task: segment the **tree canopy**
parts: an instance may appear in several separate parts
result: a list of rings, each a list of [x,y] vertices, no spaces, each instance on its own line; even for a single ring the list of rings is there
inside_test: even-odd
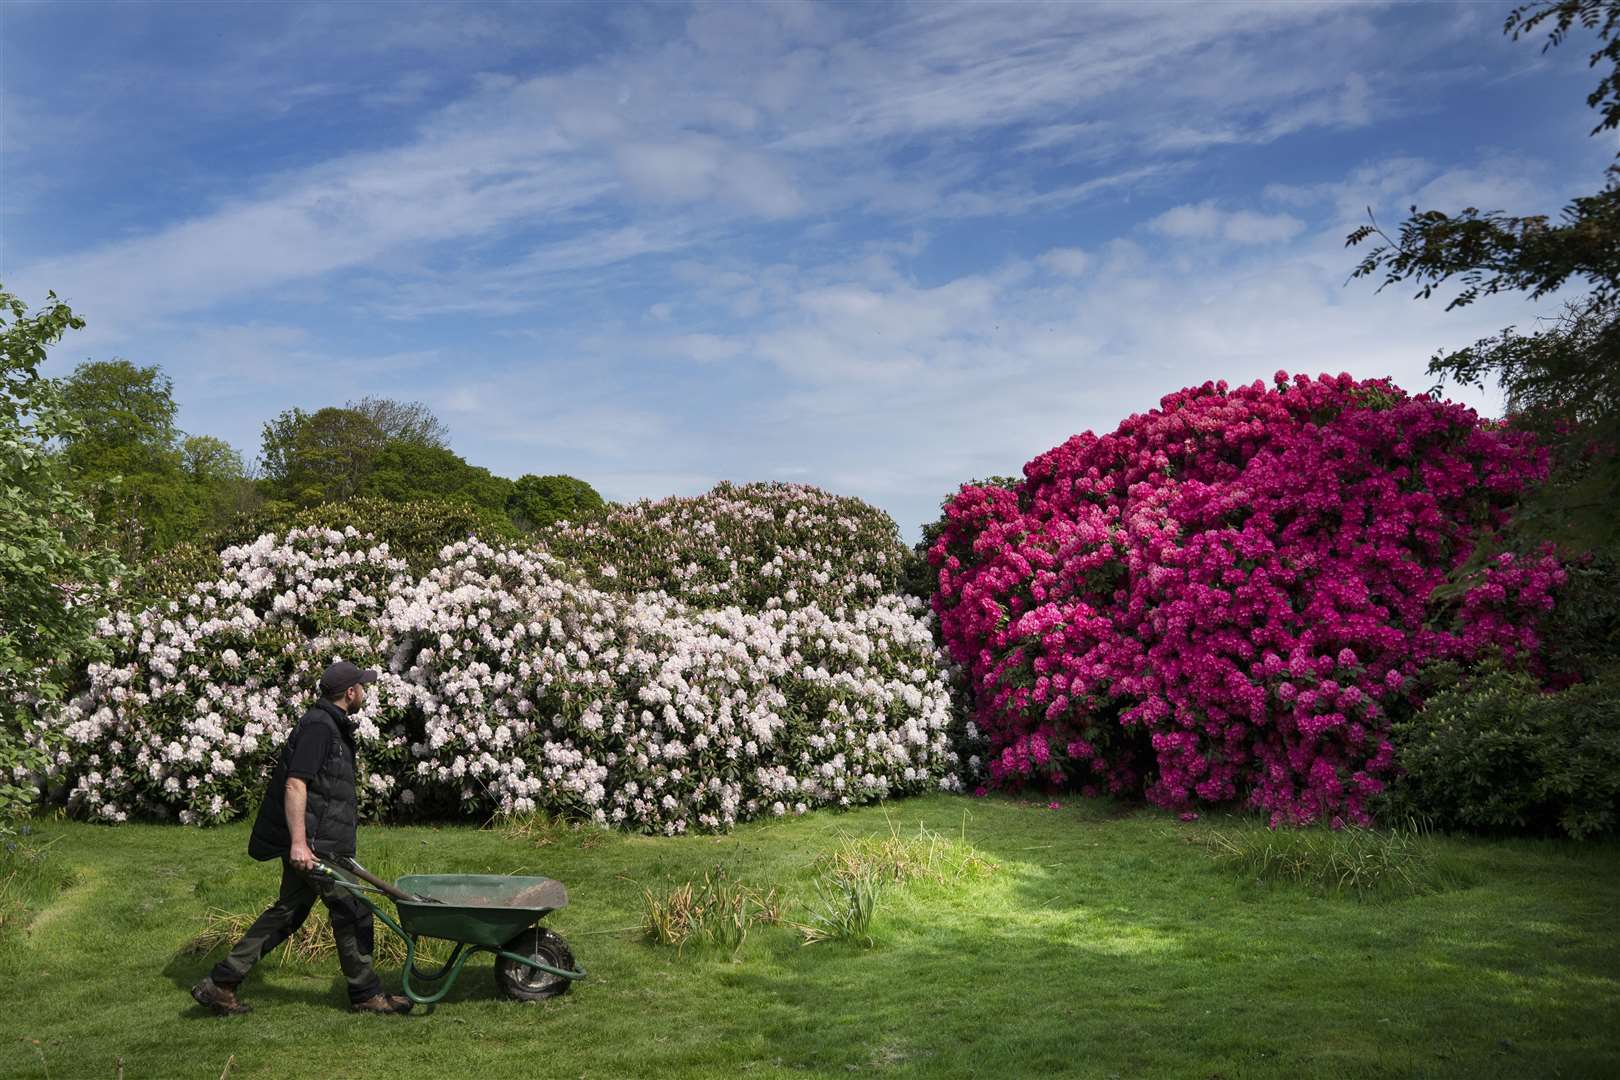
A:
[[[386,444],[373,461],[371,470],[360,489],[361,494],[396,502],[424,500],[458,500],[503,513],[514,487],[513,481],[493,475],[489,470],[470,464],[447,448],[403,440],[393,440]]]
[[[387,442],[387,435],[369,416],[350,408],[324,407],[311,414],[297,408],[284,411],[263,427],[262,459],[269,496],[300,506],[311,506],[357,496],[377,456]]]
[[[200,526],[206,500],[185,473],[171,380],[156,366],[140,367],[122,360],[81,363],[63,385],[62,402],[78,423],[75,430],[60,439],[69,469],[125,558],[136,561],[148,552],[163,549]]]
[[[416,449],[448,454],[448,428],[423,404],[368,397],[341,407],[324,407],[312,413],[296,408],[284,411],[263,427],[260,459],[267,496],[302,508],[352,498],[365,492],[376,493],[368,483],[384,452],[391,447],[410,448],[394,452],[386,467],[395,476],[378,482],[397,485],[409,479],[399,477],[399,457]],[[429,454],[420,463],[444,461]]]
[[[1381,278],[1380,288],[1399,283],[1417,284],[1417,297],[1427,299],[1448,282],[1460,287],[1446,307],[1448,311],[1499,292],[1520,292],[1539,299],[1573,284],[1586,291],[1528,333],[1512,326],[1461,349],[1439,353],[1430,362],[1430,373],[1465,385],[1502,387],[1515,422],[1539,431],[1553,452],[1555,467],[1550,482],[1529,498],[1516,526],[1518,542],[1537,543],[1550,538],[1578,551],[1614,547],[1620,534],[1620,282],[1620,164],[1610,164],[1598,192],[1573,199],[1555,219],[1542,215],[1516,216],[1469,206],[1456,213],[1413,208],[1393,239],[1372,222],[1347,237],[1349,247],[1377,238],[1351,276]],[[1546,29],[1545,50],[1561,44],[1577,27],[1596,32],[1600,45],[1589,55],[1589,66],[1607,69],[1586,102],[1600,113],[1593,135],[1620,127],[1620,0],[1547,0],[1515,8],[1503,27],[1513,40]]]
[[[346,407],[370,420],[383,434],[388,441],[406,443],[447,450],[449,444],[449,428],[421,402],[401,402],[390,399],[366,397],[357,402],[349,402]]]
[[[561,520],[581,521],[604,508],[605,504],[599,493],[587,482],[568,475],[541,475],[525,474],[514,483],[506,507],[514,522],[523,528],[532,530],[545,527]]]
[[[79,489],[84,493],[116,547],[129,562],[141,560],[253,506],[257,500],[239,454],[227,442],[211,436],[188,436],[176,426],[177,407],[170,380],[157,365],[142,367],[120,360],[81,363],[63,385],[62,404],[76,420],[75,430],[58,438],[62,453]]]

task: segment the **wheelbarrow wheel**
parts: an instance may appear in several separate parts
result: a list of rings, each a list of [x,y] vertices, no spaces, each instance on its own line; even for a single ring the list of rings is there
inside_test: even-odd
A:
[[[561,995],[569,990],[572,980],[540,970],[498,955],[494,967],[495,980],[502,993],[517,1001],[538,1001]],[[522,932],[503,946],[506,951],[561,969],[574,970],[575,964],[571,951],[563,938],[549,929],[534,927]]]

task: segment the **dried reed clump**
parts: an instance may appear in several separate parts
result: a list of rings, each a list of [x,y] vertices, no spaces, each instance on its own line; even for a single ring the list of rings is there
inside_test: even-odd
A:
[[[182,946],[180,951],[187,955],[203,955],[220,948],[229,948],[239,940],[257,917],[257,913],[238,913],[211,907],[204,915],[202,929]],[[327,912],[317,907],[300,927],[278,949],[278,962],[310,963],[332,955],[335,951]],[[380,963],[391,956],[388,945],[380,942],[374,959]],[[399,960],[403,960],[404,951],[402,943],[398,948]]]
[[[276,951],[280,965],[290,963],[306,964],[327,959],[336,955],[329,914],[323,903],[317,901],[304,922]],[[202,929],[181,947],[180,952],[187,955],[201,955],[234,945],[258,916],[258,912],[237,912],[213,906],[204,914]],[[407,954],[405,941],[379,920],[374,919],[374,963],[379,967],[403,967]],[[421,938],[417,943],[416,958],[419,965],[437,963],[449,954],[451,946],[441,941]],[[397,880],[403,873],[385,853],[370,869],[384,880]]]
[[[276,950],[279,964],[311,964],[336,955],[328,912],[318,904],[299,929]],[[257,913],[236,913],[212,907],[205,913],[201,930],[180,948],[183,955],[205,955],[217,949],[231,947],[238,941],[257,917]],[[380,968],[403,967],[407,953],[405,941],[383,925],[375,924],[374,964]],[[439,963],[448,955],[449,947],[436,940],[418,939],[416,961],[419,966]]]
[[[723,867],[705,873],[701,883],[688,881],[660,891],[649,888],[643,890],[643,931],[653,943],[681,948],[692,942],[729,948],[734,957],[746,940],[749,928],[756,925],[778,925],[782,920],[783,901],[777,886],[762,890],[728,877]]]

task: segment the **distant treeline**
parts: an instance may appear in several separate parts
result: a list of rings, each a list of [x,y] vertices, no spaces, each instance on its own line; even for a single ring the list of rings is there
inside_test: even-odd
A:
[[[561,519],[578,520],[604,507],[603,498],[586,482],[571,476],[526,474],[513,481],[471,464],[449,448],[449,429],[424,404],[371,397],[314,410],[288,409],[264,425],[259,455],[250,460],[222,438],[179,430],[172,382],[158,366],[140,366],[121,359],[82,363],[62,384],[62,404],[76,423],[51,445],[127,565],[139,565],[167,553],[181,543],[206,549],[310,517],[342,516],[342,504],[434,504],[489,533],[516,535],[534,531]]]

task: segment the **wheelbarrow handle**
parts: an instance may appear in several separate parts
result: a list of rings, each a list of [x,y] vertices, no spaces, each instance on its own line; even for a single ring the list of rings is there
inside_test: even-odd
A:
[[[308,873],[323,878],[353,893],[365,892],[383,896],[390,894],[362,882],[351,880],[334,872],[325,865],[318,865]]]
[[[317,856],[318,860],[327,867],[335,867],[353,874],[373,887],[373,891],[377,891],[397,901],[404,901],[410,903],[444,903],[438,899],[405,892],[368,871],[351,857],[337,857],[333,859]]]

